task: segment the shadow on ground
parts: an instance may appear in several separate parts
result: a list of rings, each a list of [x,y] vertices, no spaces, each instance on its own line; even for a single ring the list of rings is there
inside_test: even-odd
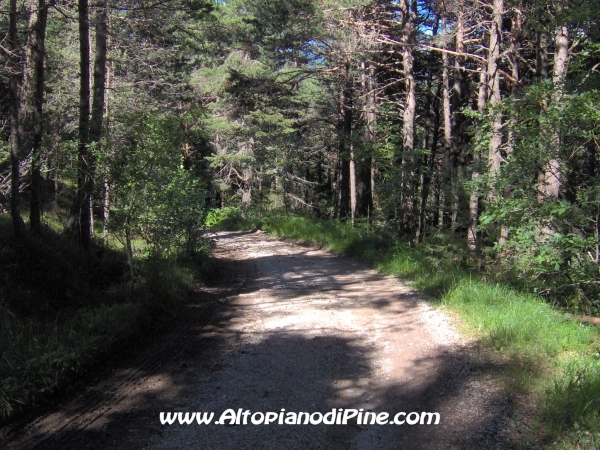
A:
[[[148,349],[134,361],[118,371],[129,374],[119,380],[108,380],[88,389],[87,394],[68,405],[59,407],[52,422],[30,426],[27,436],[14,436],[9,448],[79,449],[138,448],[216,448],[231,449],[254,448],[321,448],[444,449],[513,448],[515,443],[506,430],[514,398],[488,381],[505,367],[478,363],[462,351],[446,351],[418,360],[406,382],[378,388],[368,382],[376,373],[372,358],[373,349],[356,339],[306,333],[302,330],[274,329],[251,336],[252,329],[245,330],[243,340],[237,325],[246,320],[247,311],[239,301],[261,290],[282,291],[275,302],[302,302],[307,295],[328,291],[348,292],[345,302],[331,308],[353,309],[353,290],[364,281],[383,282],[385,278],[362,265],[333,255],[314,255],[299,247],[297,253],[259,256],[250,260],[220,258],[218,275],[189,305],[187,320],[180,325],[185,331],[177,330],[166,338],[172,344],[157,344]],[[160,425],[159,412],[216,412],[215,420],[228,408],[265,412],[329,412],[333,409],[358,408],[375,412],[440,412],[440,425],[360,425],[353,421],[346,425],[178,425]],[[418,305],[413,293],[390,294],[385,300],[376,295],[369,303],[372,308],[385,309],[398,302],[406,302],[405,313]],[[419,324],[404,321],[394,332],[406,332]],[[223,239],[232,241],[247,234],[230,232]],[[272,272],[256,273],[256,267],[276,267]],[[426,379],[419,378],[425,372],[429,373]]]

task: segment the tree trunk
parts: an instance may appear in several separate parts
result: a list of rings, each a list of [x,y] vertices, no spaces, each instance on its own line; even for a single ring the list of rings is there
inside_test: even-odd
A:
[[[9,58],[10,60],[10,117],[11,121],[10,136],[11,187],[11,215],[15,236],[18,238],[22,235],[23,223],[20,213],[20,185],[19,118],[19,85],[20,75],[17,30],[17,19],[18,13],[16,0],[10,0],[10,7],[9,36],[11,54]]]
[[[83,251],[88,252],[91,246],[91,195],[93,188],[92,163],[88,146],[89,142],[90,104],[90,55],[89,32],[89,11],[88,0],[78,0],[78,7],[80,58],[80,93],[78,139],[78,191],[72,207],[66,227],[70,231],[77,234]]]
[[[37,233],[41,233],[41,178],[40,167],[41,145],[43,134],[43,123],[42,118],[44,87],[44,59],[46,26],[48,6],[45,0],[38,0],[30,14],[28,28],[20,99],[19,138],[21,149],[21,154],[31,154],[30,221],[31,230]]]
[[[476,253],[479,249],[479,240],[477,232],[479,213],[479,195],[478,191],[475,187],[471,192],[469,204],[470,219],[469,226],[467,233],[467,242],[470,250]],[[480,75],[478,96],[477,103],[477,109],[479,114],[483,115],[485,108],[487,97],[487,77],[486,66],[482,64]],[[475,152],[473,158],[473,170],[471,178],[473,182],[477,181],[480,175],[481,165],[481,154],[477,145],[481,141],[482,137],[479,131],[476,136]]]
[[[446,52],[442,52],[442,83],[444,135],[444,158],[443,162],[444,210],[442,216],[443,228],[448,230],[451,226],[452,218],[451,212],[452,204],[452,194],[451,190],[452,178],[452,122],[451,118],[452,116],[450,96],[449,65],[449,57]],[[447,31],[446,18],[442,16],[442,38],[444,42],[444,48],[446,48],[446,41]]]
[[[356,157],[353,144],[351,144],[350,147],[349,175],[350,195],[350,214],[352,226],[354,226],[354,221],[356,213],[357,201],[357,195],[356,182],[357,184],[356,175],[356,166],[355,161]]]
[[[502,116],[499,106],[501,102],[500,77],[498,63],[500,52],[502,25],[502,17],[504,10],[503,0],[493,0],[493,17],[490,32],[487,69],[489,101],[490,105],[490,120],[491,124],[489,154],[488,153],[489,163],[490,186],[488,198],[491,203],[497,201],[496,180],[499,172],[502,159],[501,155],[502,133]]]
[[[352,107],[352,85],[350,77],[350,63],[346,62],[342,91],[340,97],[340,113],[339,134],[339,147],[340,171],[340,195],[339,218],[344,219],[351,216],[351,189],[350,170],[351,150],[350,146],[351,138],[353,114]]]
[[[430,148],[430,144],[429,140],[430,134],[433,130],[433,141],[431,145],[431,150],[429,155],[424,155],[422,159],[421,166],[420,184],[421,188],[419,199],[418,218],[415,237],[415,244],[421,243],[425,232],[426,207],[437,148],[437,143],[439,135],[439,114],[437,113],[438,107],[437,105],[440,91],[440,86],[438,82],[437,94],[434,97],[433,88],[433,75],[434,71],[432,54],[429,55],[428,62],[428,71],[427,86],[425,102],[425,116],[424,121],[425,127],[422,147],[425,149]],[[438,32],[438,28],[439,20],[436,20],[433,29],[432,35],[436,36]],[[435,124],[431,120],[431,106],[433,105],[435,113]]]
[[[542,30],[536,32],[536,76],[540,79],[544,79],[548,77],[548,37],[546,32]],[[543,13],[541,7],[537,13],[537,21],[540,26],[543,24]]]
[[[361,155],[355,159],[356,171],[356,207],[355,216],[359,218],[370,217],[372,213],[373,205],[373,201],[371,185],[372,159],[372,153],[371,148],[375,135],[376,118],[375,111],[374,68],[369,64],[368,66],[364,61],[361,63],[362,75],[362,85],[364,104],[364,121],[363,144]]]
[[[460,179],[459,173],[463,173],[464,169],[464,165],[463,158],[460,157],[460,145],[459,147],[461,114],[460,110],[462,106],[463,92],[463,86],[462,79],[463,75],[462,58],[456,54],[454,64],[453,96],[451,106],[451,159],[450,163],[451,177],[451,187],[453,204],[451,218],[451,228],[454,232],[458,226],[459,213],[461,208]],[[460,54],[464,53],[464,22],[463,3],[461,0],[457,6],[457,16],[455,42],[456,52]]]
[[[510,80],[511,93],[510,96],[511,100],[516,101],[518,93],[520,80],[519,62],[522,26],[522,21],[520,5],[516,5],[513,9],[514,16],[512,19],[511,27],[510,46],[508,56],[509,62],[511,69],[511,74],[512,80]],[[513,130],[515,121],[514,117],[510,117],[508,127],[506,150],[507,157],[513,154],[514,150],[516,136]],[[499,245],[504,245],[508,240],[509,230],[506,224],[502,224],[500,232]],[[510,188],[506,187],[504,193],[505,198],[510,197]]]
[[[550,158],[544,169],[544,179],[541,188],[541,193],[544,201],[554,201],[558,200],[563,183],[563,177],[561,165],[561,141],[560,132],[555,126],[551,133],[551,139],[549,147],[551,153]],[[555,32],[555,53],[553,71],[553,90],[551,100],[553,107],[559,105],[562,100],[567,71],[569,45],[568,34],[568,27],[565,25],[557,25]]]
[[[134,276],[134,269],[133,252],[131,238],[131,230],[130,221],[128,217],[125,225],[126,243],[126,251],[128,263],[130,269],[131,281],[133,284]]]
[[[102,224],[102,232],[105,245],[108,243],[108,227],[110,215],[110,200],[111,196],[110,173],[107,165],[103,178]],[[111,131],[110,127],[111,123],[110,98],[111,79],[112,71],[110,62],[106,61],[105,66],[106,73],[105,82],[105,117],[106,147],[103,151],[106,153],[111,151]],[[108,29],[110,25],[110,17],[107,10],[106,15],[106,24],[105,31],[107,36],[106,39],[106,48],[110,47],[110,39],[108,36]]]
[[[421,191],[419,207],[419,218],[416,237],[416,242],[417,244],[421,242],[425,231],[426,208],[432,176],[434,172],[435,161],[439,138],[439,121],[439,94],[440,87],[438,84],[438,90],[433,102],[435,114],[435,120],[433,126],[433,133],[430,153],[427,159],[427,166],[421,176]],[[434,202],[436,209],[439,202],[439,196],[436,190],[436,198]],[[434,224],[437,225],[438,217],[434,217]],[[438,216],[437,209],[433,216]]]
[[[403,150],[404,158],[402,172],[402,185],[403,183],[402,195],[405,199],[402,201],[400,207],[406,209],[402,212],[403,222],[401,225],[406,231],[414,230],[414,220],[412,208],[412,201],[415,189],[414,182],[414,127],[416,107],[416,82],[414,72],[414,57],[413,53],[415,40],[416,12],[416,1],[412,0],[404,0],[402,9],[405,19],[402,42],[403,42],[402,52],[403,68],[406,91],[406,102],[403,114]]]
[[[89,125],[89,143],[95,143],[99,152],[102,134],[103,118],[105,107],[105,96],[106,76],[107,72],[106,68],[107,48],[107,15],[106,0],[99,0],[96,5],[95,50],[93,81],[93,93],[91,113],[91,119]]]

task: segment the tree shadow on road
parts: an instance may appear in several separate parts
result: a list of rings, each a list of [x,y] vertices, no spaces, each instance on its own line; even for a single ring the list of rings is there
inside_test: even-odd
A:
[[[412,292],[384,292],[388,279],[352,261],[324,253],[316,254],[298,248],[298,254],[260,256],[244,261],[221,259],[220,276],[188,307],[189,319],[162,342],[152,346],[130,364],[120,368],[113,377],[89,388],[87,393],[69,404],[58,408],[52,419],[26,429],[29,435],[16,437],[8,448],[87,449],[129,448],[308,449],[384,449],[513,448],[515,444],[509,437],[508,428],[514,397],[491,379],[504,367],[477,361],[462,349],[440,351],[417,360],[406,376],[406,381],[393,383],[373,382],[381,373],[374,361],[374,349],[360,339],[297,328],[252,329],[252,311],[245,307],[245,300],[266,290],[282,294],[260,304],[266,317],[283,314],[282,304],[305,301],[305,297],[333,290],[343,301],[331,308],[352,309],[356,298],[365,294],[353,292],[363,281],[382,286],[382,293],[373,288],[367,300],[369,307],[382,310],[403,305],[397,314],[409,314],[419,303]],[[359,424],[352,419],[347,425],[179,425],[160,425],[159,412],[215,412],[215,421],[222,412],[231,408],[262,412],[329,412],[333,410],[356,409],[394,415],[399,412],[439,412],[439,425],[395,425]],[[387,332],[404,332],[421,325],[410,320]],[[278,268],[269,275],[265,270],[256,273],[254,267]],[[278,303],[279,310],[269,311],[269,301]]]

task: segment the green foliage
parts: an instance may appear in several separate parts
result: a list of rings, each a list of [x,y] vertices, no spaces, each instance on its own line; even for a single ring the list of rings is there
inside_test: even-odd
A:
[[[205,213],[206,183],[192,168],[185,170],[182,152],[185,137],[181,119],[173,114],[139,116],[130,139],[129,150],[105,161],[108,166],[113,181],[121,187],[113,195],[110,226],[113,232],[123,235],[127,229],[145,240],[151,251],[166,254],[172,251],[193,253],[201,243],[200,235]]]
[[[484,198],[490,186],[494,189],[495,201],[488,203],[480,218],[480,229],[488,233],[489,242],[499,241],[499,223],[509,230],[508,242],[494,248],[496,270],[504,280],[517,281],[521,288],[534,292],[540,292],[561,305],[583,310],[599,310],[597,250],[599,242],[596,222],[600,204],[600,192],[593,180],[596,154],[594,131],[600,124],[600,117],[597,112],[600,102],[600,94],[596,91],[564,93],[560,102],[549,102],[555,88],[548,81],[526,87],[518,101],[506,99],[503,105],[503,112],[510,120],[511,132],[515,137],[513,153],[506,156],[506,161],[495,180],[483,176],[476,184],[469,187],[479,190]],[[537,178],[553,159],[562,161],[560,168],[562,184],[560,198],[541,198],[542,181]]]
[[[217,230],[238,231],[255,230],[261,227],[263,222],[257,215],[250,212],[250,214],[244,214],[240,207],[236,206],[230,206],[212,210],[208,212],[205,224],[207,229]]]
[[[209,211],[206,217],[205,224],[206,228],[211,229],[227,229],[227,227],[230,222],[234,222],[236,223],[242,221],[242,216],[240,208],[231,206],[218,209],[214,209]]]

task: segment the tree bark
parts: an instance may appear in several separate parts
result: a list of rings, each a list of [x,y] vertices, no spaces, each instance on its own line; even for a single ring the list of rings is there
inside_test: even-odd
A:
[[[470,196],[469,205],[470,218],[469,227],[467,233],[467,242],[470,250],[476,253],[479,249],[479,240],[477,230],[479,215],[479,194],[477,189],[473,188]],[[487,97],[487,77],[486,66],[482,64],[480,75],[477,103],[477,109],[479,114],[483,115],[485,108]],[[481,154],[479,149],[477,143],[481,141],[482,137],[479,131],[476,136],[477,141],[473,158],[473,170],[471,179],[475,184],[480,176],[481,164]]]
[[[452,120],[449,73],[449,57],[447,53],[443,51],[442,56],[442,83],[444,135],[443,186],[444,184],[444,210],[442,216],[443,227],[448,230],[451,226],[452,218],[451,210],[452,206],[452,194],[451,190],[452,178]],[[442,16],[442,37],[444,44],[444,48],[446,48],[447,29],[446,18]]]
[[[20,213],[20,168],[19,117],[19,84],[20,78],[19,55],[17,32],[17,17],[18,13],[16,0],[10,0],[10,7],[9,32],[10,48],[11,54],[9,58],[10,62],[10,117],[11,121],[10,136],[11,187],[11,215],[15,236],[18,238],[22,235],[23,223]]]
[[[536,76],[540,79],[544,79],[548,77],[548,36],[546,32],[542,30],[536,32]],[[540,26],[543,24],[543,13],[540,7],[537,12],[537,21]]]
[[[511,77],[510,86],[511,90],[510,97],[512,101],[517,101],[520,79],[519,60],[521,43],[522,21],[520,3],[513,8],[513,16],[511,23],[511,28],[510,45],[508,55],[509,62],[511,69]],[[506,153],[507,157],[514,153],[514,149],[516,137],[513,129],[515,120],[514,117],[509,117],[508,129],[506,147]],[[508,240],[509,234],[509,230],[506,224],[502,224],[500,232],[499,245],[504,245]],[[505,198],[510,196],[510,188],[506,187],[504,193]]]
[[[78,0],[78,7],[80,62],[80,79],[78,145],[78,190],[66,226],[67,230],[77,234],[83,251],[86,252],[90,250],[92,229],[91,218],[91,194],[94,187],[92,169],[92,163],[88,146],[89,142],[90,122],[90,55],[89,32],[89,9],[88,0]]]
[[[401,226],[407,231],[414,231],[414,211],[412,211],[412,201],[415,193],[414,172],[414,128],[416,108],[416,82],[414,72],[414,57],[413,53],[415,40],[416,26],[416,0],[404,0],[402,8],[404,26],[402,42],[402,54],[403,68],[406,91],[406,102],[403,114],[403,154],[402,183],[403,187],[402,192],[404,199],[399,207],[406,209],[402,212],[403,222]]]
[[[364,102],[364,121],[363,144],[362,151],[358,158],[355,158],[356,174],[356,207],[355,216],[359,218],[371,217],[373,206],[373,200],[371,184],[372,160],[372,156],[371,147],[375,137],[375,126],[376,124],[374,78],[374,69],[372,65],[367,64],[363,61],[361,64],[362,74],[362,86]]]
[[[501,102],[500,80],[500,76],[498,64],[500,53],[502,26],[502,17],[504,10],[504,5],[503,0],[493,0],[493,13],[490,33],[487,68],[489,100],[490,108],[490,120],[491,124],[489,154],[488,153],[489,165],[489,173],[491,182],[488,197],[491,203],[497,201],[496,180],[499,172],[502,159],[501,155],[502,133],[502,116],[499,106]]]
[[[541,188],[542,195],[544,201],[554,201],[558,200],[563,183],[563,177],[561,165],[561,141],[560,132],[555,126],[551,134],[550,149],[551,153],[550,158],[544,169],[544,182]],[[568,29],[566,25],[561,24],[556,27],[555,34],[555,53],[553,69],[553,90],[551,100],[553,106],[559,105],[563,97],[568,65],[569,48]]]
[[[110,214],[111,184],[110,186],[110,174],[108,166],[106,166],[103,176],[103,189],[102,212],[102,230],[103,240],[106,246],[108,240],[108,229]],[[106,144],[105,153],[111,150],[111,137],[110,122],[111,118],[110,103],[110,97],[111,79],[112,71],[110,62],[106,61],[106,53],[105,56],[105,69],[106,73],[105,80],[105,100],[104,104],[105,110],[105,122]],[[108,30],[110,26],[110,17],[105,5],[106,16],[105,19],[106,25],[105,29],[106,37],[106,43],[105,48],[110,47],[110,39],[108,36]]]
[[[351,189],[350,170],[351,150],[350,146],[352,129],[353,112],[352,109],[353,105],[352,92],[352,81],[350,78],[350,63],[346,61],[342,87],[342,91],[340,95],[340,122],[338,126],[339,132],[339,147],[340,171],[340,195],[339,218],[344,219],[350,217],[352,212],[351,205]]]
[[[45,0],[38,0],[30,13],[24,59],[23,78],[20,97],[19,140],[21,148],[21,154],[31,154],[30,219],[31,230],[37,233],[41,233],[41,174],[40,167],[41,145],[43,134],[43,123],[42,119],[44,86],[44,60],[46,27],[48,7]]]
[[[91,113],[91,117],[89,125],[89,142],[97,145],[96,149],[100,151],[100,143],[102,135],[103,119],[105,104],[106,68],[107,48],[107,9],[106,0],[99,0],[96,5],[97,11],[96,15],[95,40],[95,51],[93,81],[93,93]]]
[[[433,94],[433,75],[434,71],[432,54],[428,58],[428,65],[427,92],[425,100],[425,116],[424,121],[425,127],[422,147],[425,149],[431,148],[429,155],[424,155],[421,162],[422,168],[420,178],[420,185],[421,187],[419,199],[418,219],[416,228],[415,241],[416,244],[421,243],[425,232],[426,207],[437,148],[439,133],[439,117],[437,105],[440,91],[440,86],[438,82],[437,94]],[[436,20],[433,29],[432,35],[436,36],[438,32],[438,28],[439,20]],[[435,123],[431,122],[431,108],[433,104],[435,115]],[[430,147],[429,137],[433,130],[433,139]]]
[[[464,159],[460,157],[460,130],[461,114],[460,110],[462,106],[463,96],[463,78],[462,56],[456,55],[454,60],[453,93],[451,107],[451,130],[452,128],[450,171],[451,169],[451,185],[453,204],[451,218],[451,228],[454,232],[458,226],[459,212],[461,208],[460,179],[459,173],[463,173]],[[464,35],[465,31],[464,20],[463,3],[461,0],[457,6],[457,16],[455,40],[455,44],[456,52],[460,54],[464,53]]]
[[[416,239],[417,244],[421,242],[425,233],[425,228],[426,208],[435,162],[439,138],[440,123],[439,104],[440,85],[438,83],[438,88],[437,93],[433,101],[433,105],[435,113],[435,118],[433,126],[433,134],[430,149],[431,149],[427,159],[427,165],[426,169],[421,176],[421,191],[419,207],[419,218]],[[439,210],[435,209],[433,222],[436,227],[439,220]],[[439,195],[436,190],[436,197],[434,200],[434,207],[438,208],[439,200]]]

